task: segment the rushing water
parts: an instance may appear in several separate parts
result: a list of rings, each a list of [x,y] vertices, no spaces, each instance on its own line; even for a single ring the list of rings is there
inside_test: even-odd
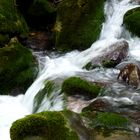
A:
[[[114,102],[119,104],[123,103],[124,104],[137,104],[140,100],[140,93],[137,91],[126,91],[126,86],[122,85],[117,82],[116,77],[118,73],[118,70],[112,69],[104,70],[100,70],[96,69],[92,71],[87,71],[81,68],[91,60],[100,56],[104,53],[109,51],[109,46],[114,43],[121,40],[126,40],[129,44],[130,47],[129,52],[129,57],[140,61],[140,38],[132,37],[130,33],[123,28],[122,24],[123,20],[123,16],[127,10],[139,6],[129,0],[107,0],[105,6],[105,10],[106,20],[103,26],[99,40],[92,44],[90,48],[82,52],[75,51],[68,53],[61,57],[51,58],[47,56],[42,58],[41,61],[42,65],[38,76],[34,83],[30,86],[25,95],[20,95],[16,97],[4,96],[0,96],[0,140],[10,140],[9,135],[9,130],[11,123],[19,118],[24,117],[24,116],[33,112],[33,107],[34,99],[36,95],[44,86],[44,81],[48,79],[49,80],[54,80],[54,79],[76,75],[88,77],[90,79],[95,80],[97,79],[100,80],[104,79],[104,80],[113,82],[112,86],[111,88],[115,91],[116,95],[110,95],[103,97],[114,103]],[[59,88],[58,91],[52,95],[54,95],[54,99],[53,97],[54,102],[53,106],[50,106],[51,101],[49,98],[43,101],[42,106],[38,111],[42,111],[46,109],[53,110],[63,110],[63,96],[59,94]],[[124,93],[122,96],[122,90]],[[96,75],[96,79],[95,78],[95,73]],[[74,110],[77,111],[79,110]]]

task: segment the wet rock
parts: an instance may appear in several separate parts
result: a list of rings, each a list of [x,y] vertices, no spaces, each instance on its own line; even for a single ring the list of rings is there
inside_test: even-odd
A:
[[[129,64],[127,64],[124,68],[120,70],[120,72],[118,76],[119,77],[117,78],[122,80],[129,85],[133,86],[134,87],[138,87],[140,80],[140,70],[138,65],[131,63]]]
[[[105,54],[97,58],[92,60],[90,63],[90,69],[93,66],[97,65],[101,65],[105,67],[114,67],[127,57],[128,53],[129,44],[125,41],[119,41],[115,43],[110,46],[109,45],[109,50],[107,50],[107,54],[105,51]]]
[[[126,12],[124,16],[123,22],[127,29],[133,34],[139,37],[140,37],[140,7],[136,7],[138,8],[134,8]]]
[[[125,131],[119,130],[117,131],[116,131],[110,135],[109,136],[105,136],[100,133],[97,133],[95,137],[95,140],[139,140],[140,138],[140,137],[135,136],[133,133]]]
[[[140,4],[140,0],[132,0],[135,2],[139,4]]]
[[[112,110],[112,106],[107,100],[103,99],[97,99],[91,103],[86,107],[81,111],[108,111]]]
[[[48,50],[52,49],[53,44],[52,46],[52,40],[51,42],[52,39],[50,34],[49,36],[47,32],[31,32],[29,35],[29,37],[25,43],[26,43],[27,47],[31,48],[35,50]]]

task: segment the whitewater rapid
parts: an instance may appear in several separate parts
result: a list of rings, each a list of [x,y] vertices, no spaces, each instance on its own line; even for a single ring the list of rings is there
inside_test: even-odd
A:
[[[91,60],[99,56],[100,56],[109,50],[109,46],[114,43],[120,40],[126,40],[129,44],[130,49],[129,52],[129,56],[134,58],[138,60],[140,60],[140,38],[136,37],[132,37],[130,33],[126,30],[124,28],[122,25],[123,19],[125,12],[132,8],[137,7],[136,3],[131,2],[131,0],[107,0],[107,1],[105,5],[105,11],[106,19],[103,25],[100,37],[98,41],[94,42],[90,48],[82,52],[75,51],[68,53],[63,56],[56,58],[51,58],[47,56],[43,58],[43,67],[40,71],[37,78],[24,95],[20,95],[16,97],[6,96],[0,96],[0,139],[3,140],[10,140],[9,132],[9,128],[11,127],[12,122],[18,119],[23,117],[28,114],[31,114],[33,110],[33,106],[34,98],[39,91],[44,88],[44,81],[47,80],[52,80],[58,77],[65,76],[69,77],[74,75],[78,72],[83,72],[87,71],[81,68]],[[62,97],[63,96],[59,95],[55,98],[56,101],[54,105],[49,109],[52,110],[62,110],[63,108],[63,102]],[[46,99],[46,105],[50,103],[49,99],[47,101]],[[46,108],[41,108],[40,112],[44,110],[42,109],[46,109],[48,108],[44,106]]]

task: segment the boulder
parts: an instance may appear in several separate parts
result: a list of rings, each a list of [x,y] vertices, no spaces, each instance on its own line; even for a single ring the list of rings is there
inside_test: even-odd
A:
[[[101,66],[111,68],[109,67],[114,67],[126,58],[128,54],[129,44],[125,41],[119,41],[115,43],[108,47],[108,48],[104,54],[96,58],[95,58],[90,62],[84,66],[87,69],[91,69],[101,65]]]
[[[14,0],[1,0],[0,3],[0,34],[1,32],[0,42],[4,40],[4,41],[8,42],[9,40],[9,36],[10,38],[16,35],[20,35],[23,36],[27,35],[28,29],[28,27],[23,17],[20,13],[17,8],[17,6]]]
[[[124,16],[123,22],[127,29],[133,34],[139,37],[140,37],[140,7],[139,7],[132,9],[126,12]]]
[[[87,98],[93,98],[97,97],[101,89],[101,87],[100,86],[96,84],[86,80],[79,77],[71,77],[67,79],[63,82],[62,87],[62,92],[63,92],[67,95],[81,95]]]
[[[23,118],[18,120],[13,123],[10,129],[10,134],[11,140],[30,140],[34,138],[37,140],[37,139],[46,140],[61,140],[59,139],[66,140],[79,140],[77,133],[71,128],[69,122],[62,112],[53,111],[51,112],[43,112],[35,114],[29,115]]]
[[[6,47],[0,48],[0,94],[11,94],[9,93],[13,91],[12,90],[16,89],[16,90],[21,88],[21,93],[27,89],[28,87],[33,81],[36,76],[37,72],[37,69],[36,62],[33,57],[31,52],[26,48],[21,45],[16,38],[13,38]]]
[[[61,51],[70,51],[75,49],[82,50],[89,48],[94,41],[98,39],[102,27],[102,23],[104,19],[104,0],[96,1],[98,0],[63,0],[58,4],[57,15],[57,19],[54,28],[55,33],[56,31],[56,48]]]
[[[118,79],[121,79],[122,80],[129,85],[133,86],[134,87],[138,87],[140,80],[140,70],[139,66],[133,63],[130,63],[128,64],[121,69],[119,75],[118,74]]]

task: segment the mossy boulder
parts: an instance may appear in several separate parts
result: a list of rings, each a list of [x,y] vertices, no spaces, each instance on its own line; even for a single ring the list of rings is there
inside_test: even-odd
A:
[[[31,52],[27,49],[22,46],[17,40],[18,39],[13,38],[10,43],[6,46],[2,48],[0,48],[0,94],[7,94],[11,92],[14,88],[21,88],[23,92],[25,90],[26,90],[28,86],[32,83],[37,73],[37,69],[34,58],[33,57]]]
[[[90,82],[86,80],[82,79],[79,77],[71,77],[67,79],[63,82],[62,87],[62,92],[63,92],[67,95],[82,95],[86,97],[93,98],[97,97],[101,89],[101,87],[100,86]]]
[[[127,29],[133,34],[139,37],[140,37],[140,7],[139,7],[132,9],[126,12],[126,15],[125,13],[123,21]]]
[[[85,121],[87,122],[85,122],[89,128],[94,129],[94,131],[100,132],[101,133],[105,136],[109,136],[109,135],[117,130],[122,130],[127,131],[131,130],[129,128],[129,120],[125,117],[119,114],[108,112],[95,112],[85,111],[80,114],[86,118]]]
[[[67,120],[61,112],[57,112],[53,111],[55,112],[43,112],[36,114],[34,114],[27,116],[24,118],[18,120],[13,123],[11,128],[10,129],[10,134],[11,140],[24,140],[30,138],[36,137],[42,140],[79,140],[79,139],[76,133],[71,129],[69,124]]]
[[[43,29],[47,28],[47,24],[53,24],[55,22],[56,16],[56,7],[53,2],[46,0],[29,0],[31,1],[27,0],[16,0],[17,5],[21,12],[24,16],[26,20],[30,27],[37,28],[45,28]]]
[[[26,23],[24,19],[20,13],[17,9],[17,6],[14,0],[1,0],[0,3],[0,31],[2,35],[3,33],[5,37],[5,33],[7,36],[7,34],[11,36],[16,35],[26,35],[28,31],[28,28]]]
[[[76,49],[81,50],[83,50],[89,48],[94,41],[98,39],[102,27],[102,23],[104,19],[104,0],[96,1],[98,0],[64,0],[59,3],[57,11],[57,18],[56,23],[54,27],[54,31],[56,32],[56,48],[61,51],[68,51]]]

